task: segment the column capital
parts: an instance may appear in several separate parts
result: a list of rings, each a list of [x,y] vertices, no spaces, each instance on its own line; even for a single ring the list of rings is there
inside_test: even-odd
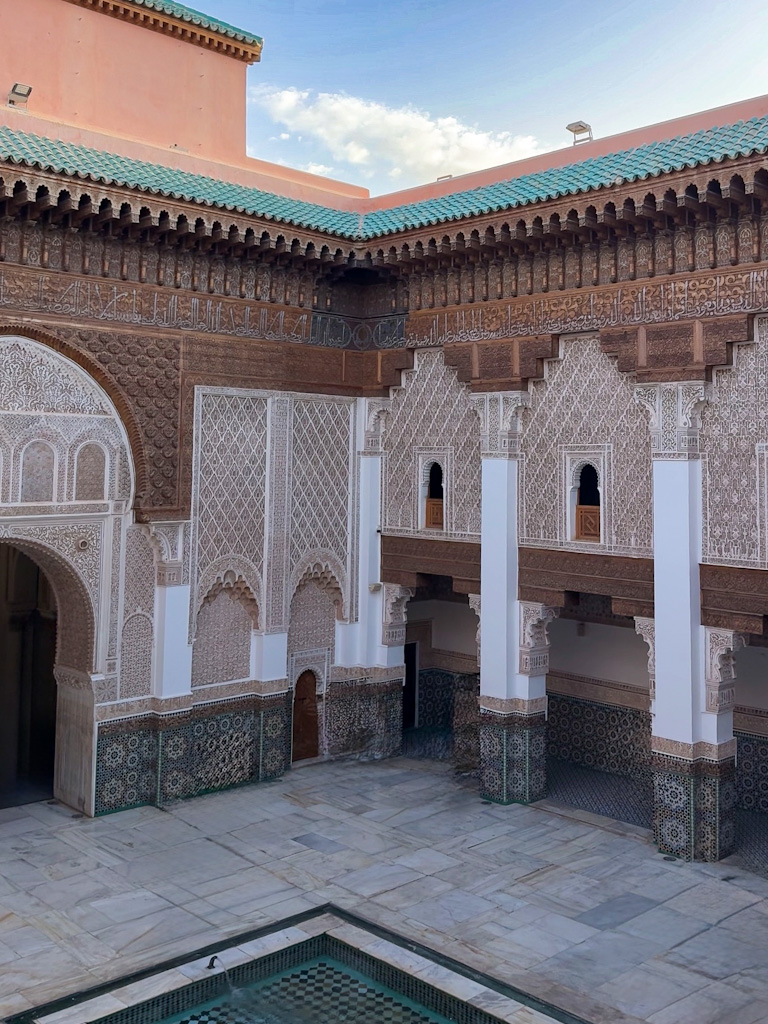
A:
[[[522,410],[530,405],[530,394],[526,391],[509,391],[478,394],[472,396],[472,404],[480,419],[481,437],[481,454],[483,458],[517,459],[520,449],[520,438],[522,427]]]
[[[748,635],[729,630],[705,627],[705,662],[706,712],[716,714],[733,710],[735,703],[735,679],[734,656],[737,651],[747,645],[749,641]]]
[[[533,676],[545,676],[549,667],[549,644],[547,629],[550,622],[559,615],[559,609],[538,603],[520,601],[520,627],[519,672],[524,675]]]
[[[634,393],[635,402],[650,413],[651,454],[654,459],[682,461],[699,458],[699,436],[702,408],[710,398],[710,388],[707,383],[699,381],[636,385]]]
[[[656,688],[655,681],[655,618],[639,617],[634,617],[635,627],[635,631],[645,642],[648,648],[647,662],[648,668],[650,699],[652,711]]]
[[[397,585],[384,583],[384,592],[382,636],[382,645],[390,647],[395,646],[401,646],[405,643],[406,627],[406,607],[408,602],[415,594],[415,590]]]
[[[391,409],[391,399],[387,398],[366,399],[365,410],[365,422],[364,445],[361,455],[377,456],[382,453],[383,423],[385,414]]]

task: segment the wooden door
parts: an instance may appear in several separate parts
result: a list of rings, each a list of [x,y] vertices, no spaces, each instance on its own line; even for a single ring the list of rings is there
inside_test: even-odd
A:
[[[313,672],[305,671],[300,675],[295,687],[293,707],[293,729],[292,762],[317,757],[319,753],[318,732],[318,714],[316,690],[316,678]]]

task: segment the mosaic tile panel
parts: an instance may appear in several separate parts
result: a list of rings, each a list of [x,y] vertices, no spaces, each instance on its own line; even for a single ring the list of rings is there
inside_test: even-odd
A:
[[[457,674],[442,670],[429,668],[420,670],[418,681],[418,726],[425,727],[450,728],[453,720],[454,696],[455,687],[459,678]]]
[[[457,771],[477,773],[479,765],[479,740],[480,712],[479,703],[480,681],[479,674],[459,676],[454,691],[453,717],[452,721],[454,742],[453,747],[453,762]]]
[[[738,806],[744,810],[768,813],[768,738],[755,735],[736,733],[737,751],[736,785]]]
[[[400,753],[402,741],[402,680],[397,680],[383,684],[367,683],[362,680],[357,682],[331,683],[328,688],[325,699],[326,751],[329,756],[350,756],[369,759],[395,756]]]
[[[543,798],[546,792],[546,758],[545,721],[543,715],[530,716],[502,715],[482,710],[480,714],[479,735],[480,757],[480,790],[482,798],[504,804],[515,802],[528,803]]]
[[[654,788],[654,839],[660,851],[688,860],[716,861],[730,854],[735,849],[735,809],[736,799],[735,766],[733,760],[718,762],[691,762],[665,755],[653,754],[652,761]]]
[[[126,728],[126,723],[120,723],[119,732],[112,726],[100,727],[97,745],[97,757],[95,807],[96,815],[148,804],[155,804],[157,795],[158,733],[149,727]]]
[[[254,696],[218,705],[208,705],[168,717],[150,716],[107,724],[100,728],[97,747],[96,815],[147,804],[161,804],[238,785],[275,778],[283,774],[290,765],[290,706],[283,696],[265,698]]]
[[[549,756],[587,767],[622,775],[632,775],[641,767],[647,766],[651,748],[651,716],[648,712],[553,694],[548,694],[547,749]]]

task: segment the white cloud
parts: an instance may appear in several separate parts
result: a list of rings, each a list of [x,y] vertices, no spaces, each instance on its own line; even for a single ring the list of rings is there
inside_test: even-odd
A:
[[[286,132],[284,132],[279,135],[280,140],[286,140],[290,139],[290,134]]]
[[[302,169],[309,173],[319,175],[323,175],[327,176],[333,172],[333,168],[334,167],[317,162],[310,162],[306,165]]]
[[[436,117],[412,107],[393,108],[380,103],[336,93],[314,94],[294,88],[278,89],[267,85],[251,89],[250,100],[265,111],[270,118],[292,132],[297,132],[322,144],[336,162],[345,163],[363,172],[381,171],[398,180],[401,187],[407,183],[428,181],[444,174],[460,174],[526,157],[542,151],[533,136],[516,135],[508,131],[489,132],[464,124],[453,117]]]

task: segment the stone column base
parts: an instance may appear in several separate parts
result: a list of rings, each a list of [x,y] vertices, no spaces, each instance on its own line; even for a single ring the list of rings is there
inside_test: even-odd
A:
[[[529,803],[543,798],[546,793],[546,767],[545,714],[541,712],[533,714],[500,713],[483,708],[481,699],[480,728],[480,790],[482,798],[499,803]]]
[[[717,861],[733,852],[735,845],[735,825],[734,812],[736,800],[735,761],[732,756],[718,761],[700,759],[690,760],[654,752],[651,761],[654,781],[654,839],[660,851],[688,860]]]

